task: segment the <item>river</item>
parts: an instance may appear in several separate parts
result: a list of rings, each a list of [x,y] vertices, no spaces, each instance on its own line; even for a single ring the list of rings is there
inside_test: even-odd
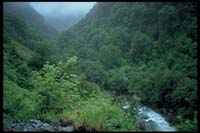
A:
[[[133,110],[136,110],[136,126],[137,130],[144,131],[177,131],[177,129],[176,129],[167,122],[163,116],[158,113],[154,111],[149,107],[143,106],[141,106],[135,109],[133,107]],[[131,109],[131,107],[127,100],[125,100],[124,105],[121,107],[126,110]]]

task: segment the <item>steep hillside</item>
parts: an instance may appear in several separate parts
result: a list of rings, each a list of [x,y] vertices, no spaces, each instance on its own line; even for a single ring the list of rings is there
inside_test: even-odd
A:
[[[29,28],[35,32],[40,32],[40,34],[44,37],[48,37],[53,38],[51,37],[55,38],[57,34],[57,31],[45,22],[45,19],[32,8],[28,2],[5,2],[3,3],[4,9],[3,7],[4,16],[8,16],[6,15],[11,14],[16,16],[20,19],[24,21],[29,27]]]
[[[30,127],[25,124],[25,129],[16,127],[16,125],[11,127],[7,126],[10,123],[29,120],[38,119],[44,122],[62,123],[62,125],[73,124],[74,130],[79,131],[135,131],[134,119],[131,115],[126,113],[119,104],[96,84],[88,81],[78,72],[77,63],[77,56],[72,56],[69,58],[62,59],[58,56],[59,52],[55,54],[55,41],[52,35],[57,35],[56,31],[48,32],[47,28],[52,29],[43,23],[44,19],[27,4],[16,2],[18,3],[4,3],[3,30],[3,75],[4,73],[3,82],[3,114],[4,130],[13,131],[29,131]],[[44,131],[41,126],[40,130]],[[57,129],[55,130],[59,131],[62,129]]]
[[[33,23],[31,24],[38,23],[42,23],[43,20],[44,22],[44,18],[39,14],[30,6],[28,2],[5,2],[3,6],[4,6],[4,13],[12,13],[19,17],[28,23]]]
[[[45,24],[43,17],[41,16],[35,11],[31,7],[28,3],[23,3],[25,2],[20,3],[10,2],[5,2],[4,5],[3,23],[4,25],[3,29],[4,37],[4,45],[5,51],[6,49],[9,54],[10,58],[14,58],[15,55],[24,56],[20,58],[16,57],[17,59],[22,60],[27,57],[26,56],[27,55],[33,55],[31,56],[32,57],[28,56],[29,57],[26,61],[31,61],[28,63],[31,63],[35,65],[35,68],[41,68],[43,63],[44,64],[48,57],[44,54],[48,54],[53,47],[54,46],[52,43],[54,37],[55,39],[57,34],[54,29]],[[36,63],[34,64],[34,60],[40,60],[40,63]],[[19,46],[20,51],[16,50]],[[24,55],[19,55],[23,53],[24,51]],[[18,62],[15,60],[13,60],[13,62]],[[13,51],[13,53],[12,54],[9,52]],[[19,52],[16,55],[15,52]],[[44,28],[39,28],[42,27]],[[45,48],[45,53],[44,51]]]
[[[63,126],[72,125],[75,131],[138,131],[145,129],[145,123],[139,123],[140,128],[138,130],[135,117],[137,113],[136,108],[143,106],[147,106],[159,112],[180,131],[197,131],[197,3],[187,2],[188,3],[152,2],[99,2],[93,8],[84,18],[68,30],[64,31],[61,35],[45,22],[43,17],[39,14],[27,3],[10,2],[12,3],[4,3],[3,30],[3,75],[3,85],[4,89],[3,94],[3,113],[4,123],[15,122],[19,120],[25,120],[38,119],[44,122],[51,122],[62,123]],[[128,108],[120,103],[124,97],[129,100],[131,108],[127,109]],[[150,130],[153,122],[142,116],[142,119],[150,123]]]
[[[161,113],[165,114],[179,130],[196,130],[197,119],[197,3],[170,3],[166,2],[162,3],[148,3],[136,2],[132,3],[126,2],[100,2],[91,10],[85,18],[68,30],[63,33],[58,41],[60,54],[61,57],[75,55],[79,58],[80,66],[79,64],[80,72],[90,81],[96,83],[107,90],[111,90],[119,94],[128,94],[133,97],[133,103],[139,102],[159,109]]]

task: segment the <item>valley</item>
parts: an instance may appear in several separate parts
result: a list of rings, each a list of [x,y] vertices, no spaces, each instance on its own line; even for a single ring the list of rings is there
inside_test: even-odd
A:
[[[28,2],[3,2],[3,117],[4,131],[137,131],[197,131],[197,103],[198,99],[197,92],[197,23],[198,7],[196,2],[97,2],[83,15],[60,15],[47,18],[41,14]],[[64,7],[62,3],[60,3],[60,7]]]

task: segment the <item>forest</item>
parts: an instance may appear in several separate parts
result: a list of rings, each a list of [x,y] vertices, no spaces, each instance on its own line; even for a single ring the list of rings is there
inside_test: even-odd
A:
[[[197,26],[198,4],[194,2],[97,2],[89,12],[79,21],[63,32],[57,30],[49,24],[44,21],[44,17],[34,10],[28,2],[3,2],[3,115],[4,131],[26,131],[17,126],[13,129],[12,123],[37,120],[48,123],[60,123],[64,126],[73,125],[73,131],[146,131],[151,131],[152,125],[148,129],[146,123],[140,123],[138,127],[137,112],[137,107],[146,106],[151,108],[160,114],[178,131],[197,131],[197,114],[198,110],[197,105],[198,100],[197,89]],[[35,129],[28,127],[30,130],[61,131],[65,129],[55,127],[50,130],[44,129]],[[124,99],[128,99],[131,108],[127,109],[122,108]]]

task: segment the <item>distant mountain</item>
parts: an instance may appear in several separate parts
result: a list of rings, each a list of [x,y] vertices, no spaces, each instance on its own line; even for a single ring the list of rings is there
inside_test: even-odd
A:
[[[46,22],[57,30],[59,31],[63,31],[66,30],[74,24],[78,22],[80,20],[86,15],[84,14],[66,14],[68,15],[64,15],[60,16],[61,15],[46,16],[45,17]]]
[[[14,14],[25,21],[25,22],[33,24],[43,23],[44,19],[39,13],[32,8],[28,2],[5,2],[4,5],[4,9],[3,7],[4,14],[10,13]]]
[[[51,38],[56,36],[57,32],[56,31],[53,27],[46,23],[44,17],[40,15],[37,11],[32,8],[28,2],[4,2],[3,5],[3,12],[4,16],[8,16],[10,14],[11,16],[11,14],[22,20],[26,23],[28,27],[34,30],[36,30],[41,33],[45,36],[47,37],[51,37]]]

